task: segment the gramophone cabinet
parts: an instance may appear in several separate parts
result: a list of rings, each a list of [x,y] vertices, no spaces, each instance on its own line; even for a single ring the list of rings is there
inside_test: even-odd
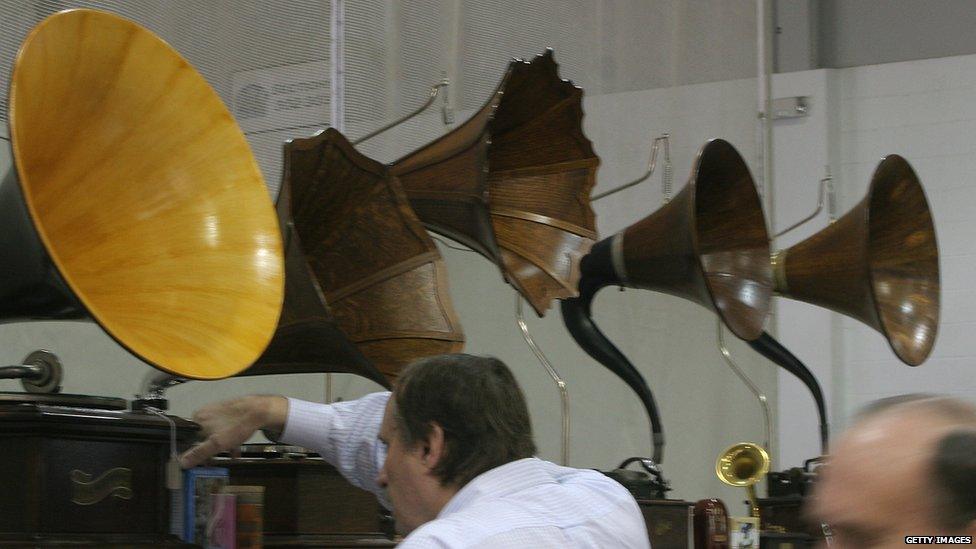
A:
[[[178,540],[169,535],[169,498],[165,480],[166,464],[170,454],[170,423],[152,414],[125,411],[123,400],[94,397],[74,397],[85,408],[49,405],[37,397],[60,396],[9,393],[0,396],[0,484],[5,492],[0,501],[0,543],[55,545],[59,544],[149,546],[179,545]],[[174,416],[178,445],[186,445],[198,426]]]

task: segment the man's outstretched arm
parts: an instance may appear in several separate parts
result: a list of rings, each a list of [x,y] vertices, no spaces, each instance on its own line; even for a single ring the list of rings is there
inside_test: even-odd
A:
[[[234,452],[258,430],[281,432],[287,420],[289,407],[289,400],[283,396],[261,395],[252,395],[205,406],[194,413],[192,419],[201,426],[201,434],[206,438],[203,442],[180,455],[180,463],[183,468],[190,468],[201,464],[218,453],[227,451]]]
[[[271,431],[280,436],[272,437],[285,443],[305,447],[318,453],[354,485],[374,493],[388,506],[385,493],[377,484],[376,479],[386,457],[386,447],[377,438],[390,392],[372,393],[356,400],[326,405],[278,396],[254,395],[211,404],[195,412],[192,419],[200,424],[204,442],[183,453],[180,459],[183,468],[198,466],[219,452],[234,452],[258,430]]]

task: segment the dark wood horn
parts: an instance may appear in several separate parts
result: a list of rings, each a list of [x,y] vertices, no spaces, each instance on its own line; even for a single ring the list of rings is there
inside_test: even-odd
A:
[[[899,155],[890,155],[883,159],[874,172],[868,193],[862,201],[836,222],[809,238],[774,255],[775,289],[779,295],[821,306],[856,319],[879,331],[887,340],[898,358],[908,365],[915,366],[925,361],[934,345],[939,322],[940,300],[939,255],[933,219],[920,181],[908,162]]]
[[[673,200],[652,214],[613,236],[596,243],[580,263],[579,296],[561,301],[564,323],[581,348],[627,383],[641,399],[650,420],[655,462],[663,459],[664,436],[660,418],[650,387],[639,372],[598,328],[591,319],[591,302],[597,291],[608,284],[655,290],[686,298],[718,313],[728,327],[741,339],[752,340],[760,337],[772,292],[771,271],[768,259],[769,242],[760,200],[744,160],[728,142],[717,139],[708,142],[699,153],[689,182]]]
[[[311,138],[293,140],[287,145],[285,174],[282,189],[291,207],[292,242],[298,242],[314,284],[316,297],[329,305],[308,302],[313,291],[305,288],[302,315],[316,317],[321,325],[333,321],[355,347],[391,383],[401,368],[420,357],[461,351],[465,340],[447,291],[446,273],[439,252],[410,207],[398,183],[385,166],[362,155],[337,130],[329,129]],[[375,380],[374,369],[362,368],[358,361],[356,373]],[[333,371],[335,360],[322,363],[319,371]],[[329,345],[349,353],[340,337]],[[332,318],[322,317],[331,310]]]
[[[551,48],[531,62],[513,60],[492,97],[472,118],[453,131],[393,164],[390,170],[402,180],[405,192],[424,224],[432,230],[462,242],[499,265],[506,280],[525,297],[541,317],[554,300],[576,296],[579,273],[575,266],[596,240],[595,217],[589,202],[599,160],[582,129],[582,90],[559,76]]]
[[[734,147],[725,140],[715,139],[707,143],[698,154],[690,181],[673,200],[649,216],[618,233],[620,254],[614,258],[617,275],[624,285],[663,292],[693,301],[717,313],[736,336],[747,341],[760,337],[772,292],[772,275],[768,260],[769,240],[760,198],[746,164]]]
[[[387,387],[391,386],[390,380],[353,344],[339,326],[309,265],[294,227],[291,212],[291,171],[293,140],[285,144],[284,175],[276,206],[285,245],[285,292],[282,312],[277,329],[267,349],[252,366],[239,375],[252,375],[331,372],[356,374]]]

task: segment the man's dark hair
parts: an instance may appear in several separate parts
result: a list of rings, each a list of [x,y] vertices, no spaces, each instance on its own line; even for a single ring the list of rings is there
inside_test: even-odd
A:
[[[511,372],[504,363],[494,357],[481,357],[464,354],[449,354],[420,359],[403,370],[393,391],[395,402],[394,416],[401,441],[411,447],[431,434],[432,423],[440,425],[444,431],[445,453],[433,471],[443,485],[463,486],[480,474],[506,463],[533,456],[536,452],[525,398]]]
[[[862,421],[898,407],[912,407],[912,413],[929,413],[945,419],[949,425],[959,426],[937,441],[930,471],[935,502],[933,512],[941,527],[951,531],[959,531],[976,521],[976,406],[954,398],[927,394],[906,394],[879,400],[869,405],[857,416],[856,421]],[[906,444],[910,444],[910,434],[906,433]]]
[[[941,522],[941,526],[952,531],[959,531],[976,521],[976,430],[954,430],[939,440],[933,462],[933,475],[940,493],[937,504],[936,515]]]

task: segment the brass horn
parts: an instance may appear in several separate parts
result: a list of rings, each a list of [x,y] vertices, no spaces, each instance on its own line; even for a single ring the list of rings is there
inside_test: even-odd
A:
[[[899,155],[889,155],[880,162],[873,175],[868,192],[859,204],[834,223],[811,237],[787,249],[777,252],[772,258],[775,292],[779,295],[821,306],[861,321],[882,334],[900,360],[911,366],[918,366],[929,356],[935,341],[939,321],[940,299],[939,256],[933,219],[921,183],[909,163]]]
[[[755,443],[743,442],[732,445],[728,448],[718,457],[715,467],[715,471],[718,477],[723,483],[737,487],[746,487],[751,507],[751,516],[756,517],[760,516],[757,499],[754,486],[768,474],[771,459],[765,449]]]
[[[651,420],[656,462],[660,462],[664,441],[653,396],[643,377],[591,321],[590,308],[594,294],[605,285],[616,285],[660,291],[688,299],[717,313],[725,324],[740,338],[748,340],[759,337],[768,310],[772,287],[768,255],[769,241],[760,199],[745,161],[728,141],[714,139],[705,144],[698,155],[689,182],[673,200],[649,216],[595,245],[580,263],[579,297],[561,301],[564,322],[574,338],[586,352],[619,376],[638,393]]]
[[[283,297],[282,240],[262,176],[240,129],[210,86],[176,51],[149,31],[128,20],[103,12],[81,9],[58,13],[42,21],[23,42],[12,73],[9,100],[11,149],[15,165],[0,182],[0,321],[91,318],[135,356],[163,371],[187,378],[214,379],[232,376],[249,366],[263,352],[277,325]]]

